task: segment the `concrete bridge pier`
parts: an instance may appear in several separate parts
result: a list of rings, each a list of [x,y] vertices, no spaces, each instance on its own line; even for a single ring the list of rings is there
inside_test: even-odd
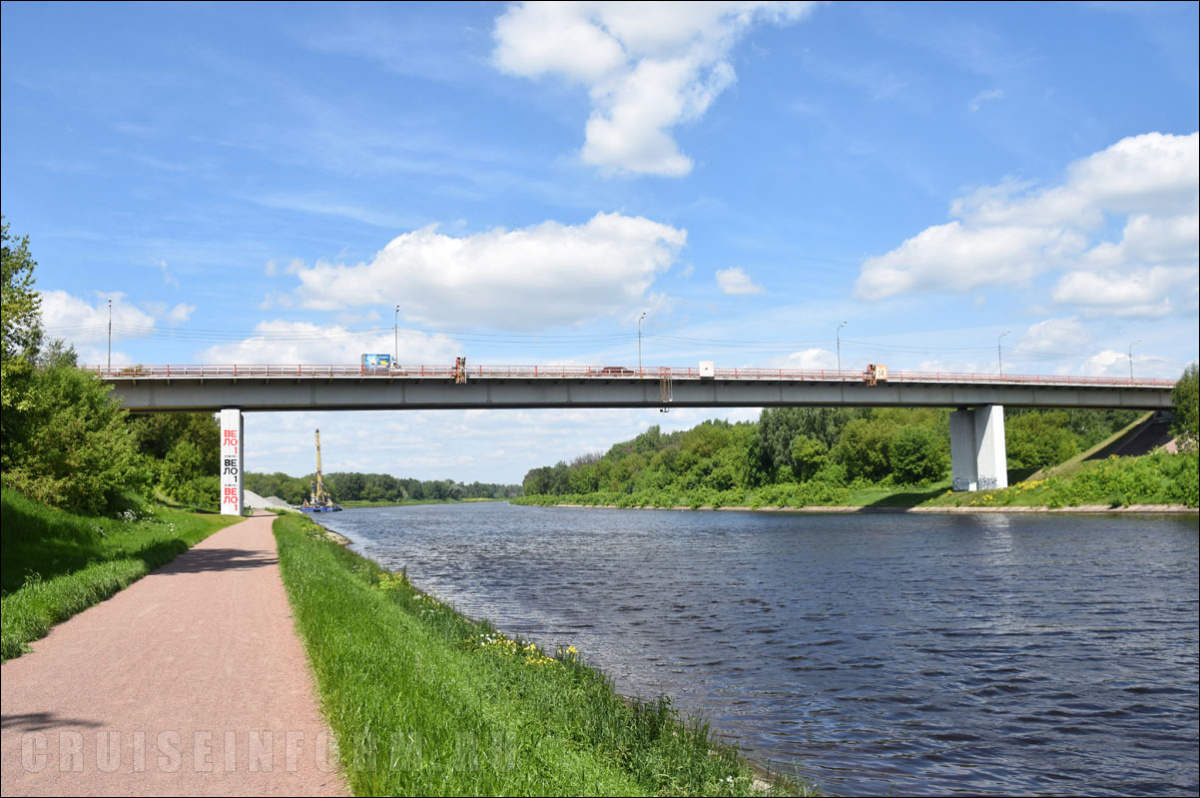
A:
[[[953,490],[958,491],[989,490],[1008,487],[1003,405],[985,405],[973,409],[962,408],[950,414],[950,425]]]
[[[220,453],[221,478],[220,509],[222,515],[241,515],[244,504],[243,469],[243,420],[240,408],[225,408],[220,411],[221,436]]]

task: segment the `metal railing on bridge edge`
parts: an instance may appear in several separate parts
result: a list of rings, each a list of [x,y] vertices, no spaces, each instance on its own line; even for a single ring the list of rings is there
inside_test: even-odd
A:
[[[374,379],[455,379],[457,367],[437,365],[399,365],[379,368],[342,364],[197,364],[80,366],[106,380],[232,379],[345,378]],[[560,379],[659,380],[665,377],[675,380],[829,382],[861,383],[872,381],[869,371],[822,369],[816,370],[799,370],[776,368],[715,368],[711,377],[698,368],[682,367],[633,368],[620,366],[539,365],[526,366],[476,365],[465,370],[469,379]],[[972,373],[890,370],[886,378],[878,380],[879,384],[934,383],[1142,388],[1151,389],[1171,388],[1177,383],[1175,379]]]

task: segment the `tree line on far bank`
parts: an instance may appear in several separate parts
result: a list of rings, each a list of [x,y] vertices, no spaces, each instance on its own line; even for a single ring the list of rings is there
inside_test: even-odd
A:
[[[707,421],[689,430],[665,434],[655,425],[634,439],[612,446],[607,453],[586,454],[574,460],[529,470],[523,482],[525,496],[634,496],[666,505],[719,503],[723,496],[744,496],[751,490],[766,504],[775,504],[775,499],[817,503],[844,501],[847,490],[897,486],[927,487],[948,477],[950,466],[948,409],[777,408],[763,410],[757,422]],[[1099,443],[1138,419],[1139,411],[1111,410],[1037,410],[1007,409],[1005,431],[1009,468],[1027,473],[1059,464]],[[1181,440],[1195,440],[1195,397],[1196,371],[1194,364],[1186,370],[1177,390]],[[1190,400],[1192,422],[1187,421]]]
[[[323,477],[325,487],[336,502],[360,501],[398,503],[409,501],[456,501],[474,499],[506,499],[520,495],[521,486],[479,482],[461,483],[451,480],[419,480],[412,478],[398,478],[389,474],[349,472],[334,472]],[[298,478],[277,471],[271,474],[246,473],[245,488],[265,497],[275,496],[297,506],[310,496],[315,473]]]

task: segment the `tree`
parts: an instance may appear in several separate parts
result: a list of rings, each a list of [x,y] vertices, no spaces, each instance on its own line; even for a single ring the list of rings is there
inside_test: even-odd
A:
[[[1177,443],[1180,451],[1195,451],[1197,447],[1200,410],[1197,403],[1200,396],[1200,372],[1195,361],[1186,367],[1172,392],[1172,397],[1176,418],[1173,430],[1177,437]]]
[[[156,486],[164,495],[183,504],[199,507],[216,507],[219,496],[220,427],[213,413],[154,413],[129,418],[129,424],[140,451],[147,456],[154,472]]]
[[[896,431],[896,425],[888,419],[871,419],[857,418],[849,422],[842,430],[839,441],[833,451],[834,459],[845,466],[849,477],[877,481],[885,477],[891,469],[888,453],[891,441]]]
[[[1066,411],[1055,411],[1014,413],[1011,419],[1006,419],[1005,432],[1008,466],[1017,469],[1028,468],[1039,469],[1063,463],[1079,452],[1078,437],[1067,427],[1069,419]]]
[[[31,362],[36,356],[41,341],[40,296],[33,287],[35,262],[29,252],[28,235],[18,240],[12,238],[9,233],[9,226],[0,215],[0,295],[0,331],[2,339],[0,343],[0,359],[5,362],[15,358],[22,358]]]
[[[822,442],[799,433],[792,440],[791,449],[792,472],[797,481],[804,482],[812,480],[828,460],[828,449]]]
[[[141,491],[149,485],[152,474],[145,457],[138,451],[135,437],[126,421],[126,413],[108,395],[110,390],[96,376],[76,369],[72,354],[37,373],[32,403],[26,419],[28,423],[19,457],[12,457],[12,465],[5,473],[5,482],[34,500],[90,514],[116,510],[126,498]]]
[[[33,405],[35,376],[33,363],[38,353],[42,335],[39,310],[40,297],[33,287],[35,262],[30,254],[27,236],[17,240],[10,237],[8,225],[0,215],[0,330],[0,469],[8,470],[13,463],[13,456],[21,447],[29,428],[28,417]]]
[[[905,425],[898,430],[889,444],[889,459],[896,478],[901,483],[912,484],[937,481],[943,477],[949,464],[942,441],[934,430],[929,427],[918,425]]]

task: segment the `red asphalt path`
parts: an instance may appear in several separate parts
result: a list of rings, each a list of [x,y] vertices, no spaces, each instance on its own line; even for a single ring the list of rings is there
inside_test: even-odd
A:
[[[338,770],[328,728],[319,712],[304,652],[295,631],[279,571],[271,517],[255,517],[220,531],[118,594],[57,626],[27,654],[2,665],[2,795],[348,795]]]

